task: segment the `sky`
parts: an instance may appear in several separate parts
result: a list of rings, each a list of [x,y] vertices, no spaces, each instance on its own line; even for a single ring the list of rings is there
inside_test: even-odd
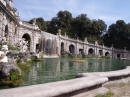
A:
[[[20,14],[20,18],[27,21],[33,18],[42,17],[47,21],[52,19],[52,18],[56,16],[56,15],[61,9],[62,11],[66,10],[70,11],[72,13],[73,17],[75,17],[83,13],[88,15],[87,16],[91,19],[101,19],[105,21],[107,25],[109,25],[116,22],[118,20],[123,20],[127,23],[129,23],[130,21],[130,0],[14,0],[14,7],[17,8],[17,12]]]

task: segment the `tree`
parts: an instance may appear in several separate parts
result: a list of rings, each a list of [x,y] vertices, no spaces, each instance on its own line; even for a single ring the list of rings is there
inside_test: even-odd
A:
[[[91,25],[91,21],[89,18],[88,19],[86,14],[82,14],[73,19],[73,20],[71,24],[71,32],[73,32],[73,36],[74,38],[78,38],[82,40],[86,39],[84,38],[86,37],[88,37],[86,36],[90,34],[90,30],[89,32]]]
[[[46,31],[53,34],[57,34],[59,29],[61,29],[61,34],[64,35],[65,33],[70,37],[77,39],[84,40],[87,36],[88,41],[94,43],[96,41],[98,41],[99,44],[103,44],[103,42],[106,46],[110,46],[111,48],[112,44],[115,48],[119,48],[124,49],[122,48],[127,47],[127,49],[130,49],[130,44],[129,46],[130,40],[130,23],[126,24],[123,20],[118,20],[116,23],[109,26],[108,30],[107,31],[107,26],[104,21],[100,19],[96,20],[90,20],[87,16],[86,14],[81,14],[74,18],[73,18],[71,13],[68,11],[59,11],[56,17],[53,17],[51,21],[44,21],[44,19],[40,17],[41,18],[36,18],[29,21],[29,23],[33,24],[34,20],[36,20],[36,23],[42,31]]]
[[[106,35],[104,35],[104,41],[105,45],[109,46],[114,45],[115,48],[118,48],[123,49],[125,47],[130,48],[130,46],[128,46],[128,41],[130,41],[129,36],[130,38],[130,32],[129,34],[130,29],[130,25],[125,23],[123,20],[119,20],[115,23],[117,24],[114,24],[110,25],[108,31]]]
[[[29,23],[32,24],[33,24],[33,23],[36,19],[36,23],[40,29],[40,30],[45,31],[47,30],[47,26],[46,23],[42,17],[38,17],[40,18],[35,18],[30,20]]]
[[[60,11],[57,13],[57,17],[55,17],[53,18],[48,26],[48,31],[53,31],[51,32],[56,34],[58,29],[61,29],[62,33],[60,34],[64,34],[67,33],[68,34],[70,30],[71,26],[70,23],[71,25],[72,18],[72,14],[68,11]]]

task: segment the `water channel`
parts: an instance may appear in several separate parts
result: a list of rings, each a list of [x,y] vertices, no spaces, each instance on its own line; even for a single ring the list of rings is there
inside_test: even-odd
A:
[[[79,63],[70,61],[73,59],[69,58],[60,58],[58,59],[45,59],[39,62],[34,62],[32,67],[27,71],[24,74],[24,79],[23,77],[24,83],[23,82],[22,86],[34,85],[37,84],[41,84],[45,83],[58,81],[62,80],[66,80],[75,78],[78,73],[92,72],[96,72],[113,71],[123,69],[127,66],[129,66],[130,65],[130,61],[124,60],[106,59],[99,59],[101,60],[95,59],[89,59],[85,58],[86,62],[84,63]]]

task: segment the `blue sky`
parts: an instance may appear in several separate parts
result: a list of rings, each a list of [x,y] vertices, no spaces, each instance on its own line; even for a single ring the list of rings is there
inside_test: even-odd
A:
[[[51,20],[51,18],[56,16],[57,12],[61,10],[66,10],[70,11],[73,15],[73,17],[75,17],[80,14],[83,13],[87,14],[87,16],[91,19],[101,19],[103,20],[109,25],[116,22],[116,20],[121,19],[125,20],[126,23],[130,22],[130,0],[14,0],[14,7],[17,8],[18,11],[22,20],[30,20],[32,18],[38,17],[42,17],[46,20]]]

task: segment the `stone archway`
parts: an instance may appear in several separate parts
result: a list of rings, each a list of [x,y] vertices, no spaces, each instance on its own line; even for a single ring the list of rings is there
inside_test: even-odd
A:
[[[88,51],[88,55],[94,55],[94,51],[91,47]]]
[[[29,50],[30,50],[31,42],[31,38],[29,34],[27,33],[22,36],[22,37],[28,44],[27,43],[28,49]]]
[[[106,57],[110,57],[110,53],[108,52],[106,52],[105,55]]]
[[[99,50],[99,56],[103,56],[103,50]]]
[[[64,52],[64,43],[62,41],[61,46],[61,54],[65,53]]]
[[[40,44],[36,44],[36,51],[38,54],[41,50]]]
[[[5,35],[3,36],[7,37],[8,35],[8,25],[6,25],[5,28]]]
[[[75,54],[75,49],[74,45],[71,44],[69,47],[69,51],[71,54]]]
[[[121,58],[121,54],[117,54],[117,58],[120,59]]]

